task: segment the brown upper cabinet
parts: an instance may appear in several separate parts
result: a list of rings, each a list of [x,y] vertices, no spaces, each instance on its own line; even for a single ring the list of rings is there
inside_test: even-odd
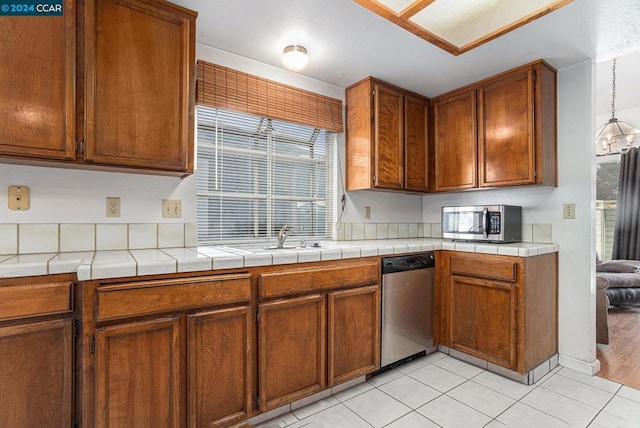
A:
[[[435,178],[434,191],[446,191],[506,186],[529,185],[557,186],[556,133],[556,70],[543,61],[539,60],[466,87],[432,99],[434,126]]]
[[[72,159],[75,155],[75,94],[76,26],[75,0],[64,0],[64,16],[0,16],[0,116],[0,154],[50,159]]]
[[[195,25],[196,13],[162,0],[87,0],[84,4],[70,0],[64,0],[64,16],[48,17],[0,17],[0,43],[11,48],[0,51],[0,156],[5,159],[54,160],[69,164],[90,164],[181,175],[193,172],[193,133],[195,45]]]
[[[476,92],[471,89],[437,101],[433,106],[435,146],[435,175],[434,186],[437,191],[464,189],[477,187],[477,173],[476,166],[477,162],[476,145],[477,134],[476,127]]]
[[[370,189],[372,188],[428,192],[428,165],[427,134],[429,101],[425,98],[373,78],[369,77],[346,89],[346,147],[346,172],[347,190]]]

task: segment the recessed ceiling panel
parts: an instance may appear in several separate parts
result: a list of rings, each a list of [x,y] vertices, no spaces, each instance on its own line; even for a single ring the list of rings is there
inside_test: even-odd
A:
[[[353,0],[365,7],[415,34],[455,55],[465,52],[530,22],[556,10],[574,0]]]

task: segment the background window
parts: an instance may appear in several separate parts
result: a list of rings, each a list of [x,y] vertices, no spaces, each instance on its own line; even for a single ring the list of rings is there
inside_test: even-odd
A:
[[[596,250],[602,261],[611,260],[616,212],[616,208],[618,187],[620,166],[620,157],[599,158],[596,167]]]

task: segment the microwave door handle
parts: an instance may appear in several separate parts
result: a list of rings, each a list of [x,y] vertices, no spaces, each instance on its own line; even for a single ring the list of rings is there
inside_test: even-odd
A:
[[[483,210],[483,236],[486,240],[488,238],[489,218],[489,213],[488,208],[485,207]]]

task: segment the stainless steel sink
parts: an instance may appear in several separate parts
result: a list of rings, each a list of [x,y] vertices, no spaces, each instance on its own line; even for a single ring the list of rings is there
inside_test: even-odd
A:
[[[250,243],[233,245],[229,245],[229,247],[250,252],[271,251],[286,250],[318,250],[322,248],[327,248],[324,242],[315,242],[309,243],[304,241],[299,242],[290,242],[290,245],[286,245],[280,246],[276,243]]]

